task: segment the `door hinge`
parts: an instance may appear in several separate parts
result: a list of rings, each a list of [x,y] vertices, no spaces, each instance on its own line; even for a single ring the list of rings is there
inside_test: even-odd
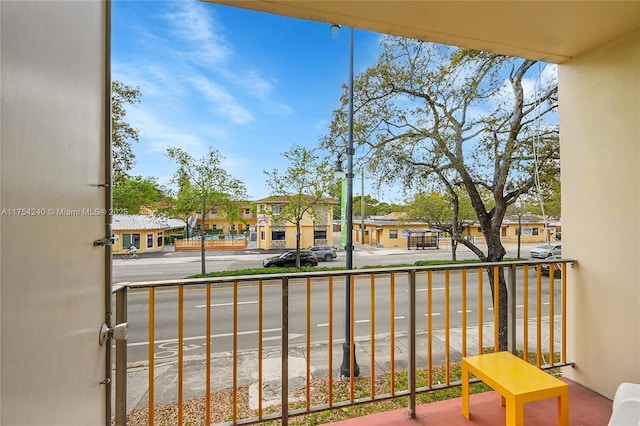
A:
[[[105,237],[106,238],[104,238],[94,241],[93,245],[96,246],[104,246],[113,245],[114,243],[114,239]]]

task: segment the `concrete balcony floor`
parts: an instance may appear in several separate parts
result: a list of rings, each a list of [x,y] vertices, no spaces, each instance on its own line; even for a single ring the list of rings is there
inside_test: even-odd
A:
[[[500,403],[500,395],[494,392],[470,395],[470,405],[471,419],[467,420],[461,413],[462,399],[458,398],[417,406],[415,419],[406,419],[406,410],[396,410],[333,423],[339,426],[355,426],[359,425],[374,426],[407,426],[418,425],[441,426],[494,426],[505,425],[505,410]],[[611,415],[612,401],[578,384],[567,379],[561,379],[569,384],[570,426],[603,426],[607,424]],[[525,426],[554,426],[558,424],[556,398],[527,403],[525,407]]]

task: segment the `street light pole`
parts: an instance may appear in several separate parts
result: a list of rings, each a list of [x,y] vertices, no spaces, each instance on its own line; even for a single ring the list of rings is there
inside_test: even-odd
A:
[[[353,269],[353,180],[354,175],[353,170],[353,158],[354,154],[353,139],[353,91],[354,69],[354,34],[353,27],[350,27],[349,67],[348,106],[348,144],[346,152],[347,156],[347,172],[346,176],[347,180],[346,209],[346,269],[349,270]],[[355,345],[353,349],[353,355],[351,352],[351,303],[352,299],[351,288],[351,282],[352,274],[346,275],[345,290],[345,340],[343,344],[343,360],[340,369],[340,373],[341,377],[359,377],[359,367],[356,360],[355,351]],[[332,25],[331,29],[334,34],[340,27],[336,25]],[[351,372],[351,363],[353,357],[353,372]]]

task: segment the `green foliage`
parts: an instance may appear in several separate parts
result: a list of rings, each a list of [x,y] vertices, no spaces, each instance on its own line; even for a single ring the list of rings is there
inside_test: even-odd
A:
[[[445,194],[433,191],[428,193],[422,192],[416,193],[408,203],[406,210],[407,215],[406,221],[420,221],[428,223],[430,226],[444,231],[451,235],[455,234],[452,226],[455,221],[459,230],[462,230],[467,223],[471,223],[476,220],[476,216],[468,196],[463,192],[458,189],[454,191],[457,198],[458,211],[454,211],[455,202],[454,204],[451,194]]]
[[[379,216],[387,215],[391,213],[405,211],[405,206],[393,203],[382,202],[369,195],[364,195],[365,205],[364,217]],[[353,210],[354,216],[361,216],[361,195],[353,195]],[[339,219],[340,212],[336,209],[334,212],[334,218]]]
[[[112,134],[113,180],[117,183],[126,176],[135,163],[135,156],[132,149],[132,142],[138,142],[139,136],[139,131],[126,122],[126,105],[130,105],[134,106],[140,103],[140,99],[141,95],[139,87],[132,87],[118,81],[113,81],[111,86],[112,94],[111,104]]]
[[[132,176],[122,176],[115,184],[113,190],[113,203],[114,209],[121,211],[125,211],[129,214],[138,214],[143,206],[148,207],[152,207],[157,203],[167,198],[165,193],[158,183],[156,179],[152,177]]]
[[[197,278],[210,278],[219,277],[242,276],[258,275],[269,274],[278,275],[290,273],[305,272],[312,272],[334,270],[345,268],[325,268],[303,267],[297,268],[293,267],[277,268],[269,267],[271,268],[256,268],[236,270],[219,271],[202,274],[197,274],[186,277],[186,279]]]
[[[306,215],[310,215],[322,222],[326,221],[329,206],[331,201],[330,197],[335,185],[336,180],[333,174],[333,169],[327,160],[322,160],[314,150],[310,150],[302,146],[294,145],[287,151],[281,154],[289,161],[289,165],[283,173],[276,169],[263,171],[267,176],[266,182],[271,190],[271,196],[275,199],[282,196],[284,203],[278,214],[273,215],[274,222],[285,221],[294,224],[296,228],[296,251],[300,251],[301,222]]]
[[[210,147],[207,154],[200,158],[195,158],[180,148],[170,147],[166,150],[168,157],[177,163],[178,168],[173,178],[173,183],[178,188],[175,202],[171,208],[170,216],[183,218],[187,219],[193,212],[201,211],[203,220],[207,211],[217,207],[227,212],[237,210],[243,201],[247,199],[246,189],[244,183],[228,174],[225,169],[221,167],[222,155],[216,150]],[[205,262],[202,262],[202,274],[206,273]],[[204,236],[204,219],[200,234]],[[204,258],[204,244],[202,244],[202,253]]]
[[[359,161],[368,167],[368,174],[381,183],[400,184],[409,191],[438,186],[449,195],[450,202],[468,199],[483,230],[487,249],[486,254],[471,242],[458,237],[457,241],[467,246],[482,260],[499,261],[505,252],[500,239],[500,227],[508,206],[535,187],[536,173],[543,183],[558,180],[559,164],[557,102],[557,82],[553,79],[544,80],[536,61],[506,57],[490,53],[467,50],[409,39],[387,36],[382,41],[383,50],[377,62],[355,78],[354,86],[354,140],[358,146],[356,151],[368,157]],[[322,147],[336,152],[343,146],[347,125],[347,97],[343,94],[341,107],[336,111],[328,135],[322,139]],[[527,82],[538,79],[540,84],[534,95],[524,90]],[[467,208],[461,203],[456,209],[460,217],[452,222],[463,221]]]

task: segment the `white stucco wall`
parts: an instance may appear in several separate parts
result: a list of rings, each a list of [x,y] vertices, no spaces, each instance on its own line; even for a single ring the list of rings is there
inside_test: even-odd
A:
[[[640,382],[640,32],[636,31],[623,39],[559,66],[562,184],[563,256],[578,259],[578,265],[569,275],[569,353],[576,366],[565,373],[601,394],[612,397],[618,384],[623,381]]]
[[[99,329],[105,317],[105,248],[93,247],[93,241],[105,236],[105,216],[67,216],[60,209],[105,208],[105,190],[96,185],[104,182],[105,137],[106,25],[106,3],[98,1],[69,2],[57,1],[1,1],[0,6],[1,137],[0,250],[0,296],[1,300],[0,343],[0,425],[98,425],[106,422],[106,386],[99,384],[105,377],[105,348],[98,344]]]

